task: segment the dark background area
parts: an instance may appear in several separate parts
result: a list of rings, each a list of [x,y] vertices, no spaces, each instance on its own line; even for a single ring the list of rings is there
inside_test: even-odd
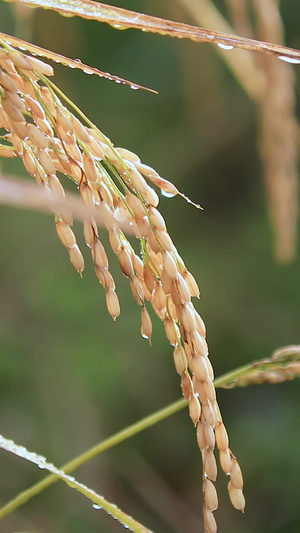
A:
[[[216,376],[256,359],[267,357],[280,346],[300,343],[300,268],[299,251],[294,262],[286,267],[275,262],[272,252],[272,235],[268,221],[262,173],[258,150],[256,110],[216,52],[215,45],[192,43],[131,30],[119,32],[106,25],[41,10],[34,11],[34,19],[16,23],[12,5],[0,2],[0,31],[31,39],[36,44],[158,90],[158,97],[56,65],[55,82],[114,143],[138,153],[144,163],[151,165],[206,210],[199,212],[180,198],[161,199],[160,207],[179,252],[199,283],[202,296],[196,306],[207,325],[210,350]],[[84,246],[81,223],[74,225],[87,262],[83,281],[71,266],[66,251],[58,241],[51,216],[0,207],[0,404],[1,434],[44,456],[58,466],[106,437],[180,397],[180,380],[174,369],[172,353],[161,323],[154,315],[153,347],[140,337],[140,311],[112,253],[110,260],[123,312],[115,324],[106,311],[104,291],[97,283],[88,251]],[[233,449],[243,469],[247,504],[245,515],[238,514],[228,502],[226,480],[221,472],[217,483],[220,505],[216,515],[222,533],[295,533],[300,531],[299,382],[218,392],[218,397]],[[201,459],[188,413],[184,411],[103,454],[75,472],[75,477],[113,502],[157,533],[202,532],[202,500]],[[59,482],[0,522],[3,533],[26,531],[33,533],[116,533],[124,529],[102,511],[94,511],[89,501]],[[2,451],[0,455],[0,505],[45,475],[32,465]],[[125,0],[110,3],[158,16],[192,22],[176,2]],[[300,49],[300,3],[289,0],[281,3],[287,44]],[[3,162],[3,171],[25,175],[21,163]],[[300,65],[295,70],[299,101]],[[107,243],[105,231],[101,231],[103,242]]]

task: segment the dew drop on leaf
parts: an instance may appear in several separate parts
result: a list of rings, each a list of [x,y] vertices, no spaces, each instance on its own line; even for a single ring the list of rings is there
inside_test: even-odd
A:
[[[295,64],[300,64],[300,59],[298,59],[286,56],[278,56],[278,60],[279,59],[288,63]]]
[[[228,45],[221,43],[217,43],[218,47],[225,50],[231,50],[235,47],[234,46],[230,45]]]

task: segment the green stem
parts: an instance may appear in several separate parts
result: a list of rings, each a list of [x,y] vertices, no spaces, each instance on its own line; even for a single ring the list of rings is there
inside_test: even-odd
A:
[[[243,377],[245,375],[250,371],[253,370],[254,363],[252,361],[252,363],[245,365],[227,373],[215,379],[214,383],[216,388],[220,388],[228,386],[230,384],[239,378]]]
[[[104,440],[75,458],[64,465],[60,468],[66,473],[70,473],[96,456],[157,423],[171,416],[188,405],[188,403],[185,399],[181,399],[175,402],[151,415],[144,418],[138,422],[131,425],[112,436]],[[59,479],[56,475],[52,474],[19,494],[0,509],[0,519],[7,515],[54,483]],[[243,376],[253,369],[253,362],[223,375],[215,380],[215,387],[223,387],[231,383],[238,378]]]
[[[129,438],[162,420],[172,415],[187,405],[186,400],[182,399],[164,408],[132,425],[122,430],[91,448],[79,456],[62,466],[61,469],[66,473],[70,473],[80,466],[84,464],[97,455]],[[7,515],[54,483],[60,479],[56,475],[52,474],[41,481],[35,484],[28,489],[20,493],[0,509],[0,519]]]

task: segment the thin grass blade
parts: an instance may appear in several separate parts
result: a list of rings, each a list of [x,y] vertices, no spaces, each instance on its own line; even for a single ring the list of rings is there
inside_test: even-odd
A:
[[[65,56],[32,44],[28,42],[13,36],[0,32],[0,39],[9,44],[18,48],[23,51],[25,50],[36,56],[47,58],[55,62],[74,69],[78,69],[87,74],[93,74],[111,81],[114,81],[119,84],[127,85],[135,89],[141,89],[157,94],[157,91],[132,82],[130,81],[107,72],[104,72],[95,67],[92,67],[84,63],[82,63],[80,59],[72,59]]]
[[[93,217],[98,225],[104,226],[107,224],[112,225],[116,222],[113,216],[111,215],[100,205],[93,207],[84,205],[76,193],[68,192],[65,199],[61,200],[50,194],[29,180],[12,176],[5,176],[0,173],[0,205],[10,205],[14,207],[18,207],[51,214],[60,209],[68,208],[75,219],[83,221],[86,217]],[[125,222],[117,221],[118,225],[128,234],[132,234],[132,228]]]
[[[16,444],[12,441],[0,435],[0,448],[20,457],[37,465],[41,469],[47,470],[65,482],[69,486],[77,490],[93,502],[94,508],[98,509],[102,508],[110,515],[121,523],[126,528],[137,533],[151,533],[151,531],[119,509],[118,509],[116,505],[109,502],[95,492],[65,473],[61,470],[56,468],[53,464],[47,462],[44,457],[33,452],[29,452],[25,447]]]
[[[286,47],[274,44],[201,28],[199,27],[151,16],[109,5],[88,0],[18,0],[29,6],[34,7],[40,7],[57,11],[62,15],[71,16],[78,16],[88,19],[107,23],[115,28],[120,30],[133,28],[148,32],[180,38],[186,38],[198,42],[209,42],[224,46],[241,48],[273,55],[288,62],[295,63],[300,63],[300,51]]]

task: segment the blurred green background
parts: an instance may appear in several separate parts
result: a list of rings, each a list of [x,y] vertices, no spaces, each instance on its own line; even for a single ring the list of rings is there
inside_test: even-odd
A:
[[[179,252],[198,281],[203,298],[195,305],[207,324],[211,356],[217,376],[250,361],[269,356],[275,348],[300,342],[300,254],[290,266],[280,266],[272,256],[272,237],[266,214],[266,201],[258,152],[256,110],[211,45],[186,42],[131,30],[121,33],[105,25],[40,10],[32,11],[33,18],[17,20],[11,4],[0,2],[1,31],[30,39],[36,44],[158,90],[159,96],[135,90],[57,65],[55,81],[117,146],[129,148],[206,209],[201,213],[179,198],[162,198],[160,206]],[[0,400],[1,434],[41,454],[59,466],[93,444],[180,397],[180,381],[174,369],[172,353],[159,320],[154,317],[153,347],[140,337],[140,311],[132,297],[128,282],[119,271],[116,258],[109,254],[123,313],[115,325],[106,311],[104,291],[97,283],[88,251],[84,247],[81,224],[74,225],[86,259],[86,270],[82,281],[71,265],[66,251],[59,242],[50,216],[1,207],[0,260]],[[231,446],[243,469],[247,504],[244,517],[232,508],[227,497],[226,480],[221,472],[217,483],[220,505],[216,515],[222,533],[293,533],[300,532],[299,382],[219,392],[218,397],[231,440]],[[193,427],[185,410],[98,457],[76,472],[74,476],[113,502],[157,533],[195,533],[203,530],[202,515],[201,461]],[[94,511],[89,501],[60,482],[0,522],[0,531],[6,533],[24,531],[34,533],[118,533],[124,529],[102,511]],[[43,473],[32,465],[1,451],[0,456],[0,505],[42,477]],[[185,22],[192,22],[177,2],[153,0],[149,2],[115,0],[115,5]],[[289,0],[281,3],[287,44],[300,49],[300,3]],[[4,160],[3,171],[24,175],[23,165]],[[300,67],[296,67],[297,97],[299,101]],[[103,243],[108,242],[102,229]]]

